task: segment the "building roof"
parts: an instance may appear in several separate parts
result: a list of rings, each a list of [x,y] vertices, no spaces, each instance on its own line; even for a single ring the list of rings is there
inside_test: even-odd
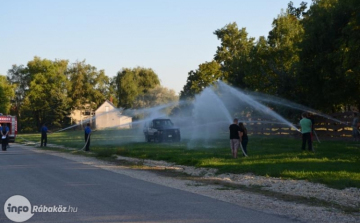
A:
[[[108,100],[104,100],[106,101],[100,105],[95,111],[96,112],[106,103],[110,104],[113,108],[117,109],[119,108],[116,108],[114,104]]]

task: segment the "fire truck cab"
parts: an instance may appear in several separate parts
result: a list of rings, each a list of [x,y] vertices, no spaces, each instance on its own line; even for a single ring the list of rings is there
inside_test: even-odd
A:
[[[17,120],[16,116],[4,115],[0,113],[0,123],[2,127],[3,127],[6,123],[9,128],[9,134],[8,136],[9,142],[15,142],[16,134],[17,136]]]

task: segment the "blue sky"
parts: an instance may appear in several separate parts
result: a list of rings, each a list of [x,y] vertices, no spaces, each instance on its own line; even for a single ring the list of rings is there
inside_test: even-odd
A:
[[[124,67],[134,67],[139,66],[151,68],[157,73],[163,86],[174,89],[178,94],[185,84],[189,70],[196,70],[198,65],[206,61],[211,61],[220,43],[212,32],[232,22],[236,22],[240,28],[246,27],[250,37],[266,36],[270,30],[273,19],[277,17],[281,10],[286,8],[289,0],[177,0],[28,0],[0,0],[0,74],[5,75],[13,64],[26,64],[36,56],[48,59],[67,59],[70,63],[83,60],[99,69],[104,69],[106,74],[111,77]],[[293,0],[295,6],[299,6],[301,1]]]

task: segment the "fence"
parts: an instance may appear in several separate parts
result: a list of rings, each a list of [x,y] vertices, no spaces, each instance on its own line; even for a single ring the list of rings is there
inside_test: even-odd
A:
[[[319,116],[314,116],[315,123],[314,127],[317,134],[320,138],[347,138],[352,137],[352,129],[351,125],[353,120],[353,112],[346,112],[342,113],[337,113],[329,115],[333,120]],[[277,124],[277,120],[270,121],[275,123],[265,123],[260,119],[256,119],[246,124],[247,129],[249,134],[260,135],[290,135],[295,136],[300,134],[293,128],[291,128],[283,124]],[[299,128],[299,124],[294,124],[295,126]]]

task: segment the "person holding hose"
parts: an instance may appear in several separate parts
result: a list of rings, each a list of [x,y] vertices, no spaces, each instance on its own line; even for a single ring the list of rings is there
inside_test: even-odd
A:
[[[8,140],[9,128],[7,125],[8,124],[4,124],[1,128],[1,134],[2,138],[1,136],[2,142],[2,151],[6,151],[7,149]]]
[[[301,130],[302,136],[302,150],[305,150],[306,145],[306,141],[308,144],[308,149],[309,151],[313,151],[312,144],[311,136],[312,128],[312,122],[311,120],[307,118],[307,114],[304,111],[304,113],[302,113],[302,118],[300,121]]]
[[[239,126],[238,125],[238,120],[236,117],[233,121],[233,125],[232,123],[229,127],[230,133],[230,142],[231,150],[233,158],[237,158],[238,149],[240,144],[241,131]]]
[[[352,134],[354,138],[354,141],[358,141],[359,139],[359,124],[360,126],[359,119],[357,113],[352,114],[354,115],[353,121],[352,124]]]
[[[86,145],[85,147],[85,151],[90,151],[89,146],[90,148],[90,138],[91,132],[90,123],[87,123],[87,126],[85,128],[85,141]]]
[[[40,147],[42,147],[44,145],[46,148],[47,140],[47,133],[50,132],[46,126],[45,122],[42,126],[41,131],[41,142]]]
[[[315,132],[314,134],[315,128],[314,130],[315,120],[312,114],[310,113],[308,113],[307,116],[307,118],[311,121],[312,125],[311,134],[310,132],[312,143],[314,140],[313,141],[314,136]]]
[[[243,152],[244,152],[246,153],[242,155],[245,156],[248,154],[247,149],[248,139],[247,130],[243,123],[241,122],[239,123],[240,131],[240,142],[242,146],[243,150]]]

